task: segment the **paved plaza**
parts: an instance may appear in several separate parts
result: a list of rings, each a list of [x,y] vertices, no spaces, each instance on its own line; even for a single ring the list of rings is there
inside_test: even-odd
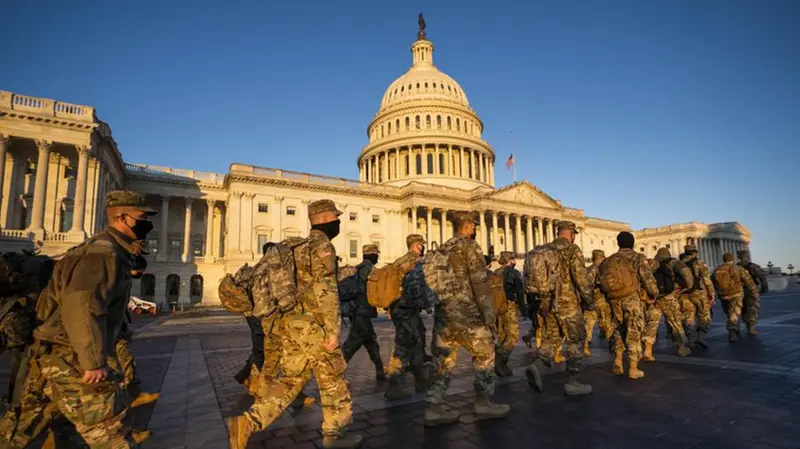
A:
[[[524,379],[523,369],[531,361],[529,349],[520,344],[511,360],[516,376],[498,381],[497,401],[512,404],[512,414],[505,419],[427,429],[422,425],[425,396],[418,394],[404,401],[389,403],[381,397],[386,384],[375,382],[374,368],[363,350],[351,361],[347,375],[354,399],[354,431],[364,434],[366,448],[416,447],[466,449],[495,447],[604,448],[800,448],[800,293],[769,295],[763,298],[759,337],[746,337],[734,346],[727,342],[722,311],[716,305],[709,349],[682,360],[674,356],[662,326],[655,363],[644,364],[645,378],[637,382],[613,375],[605,340],[594,337],[592,358],[587,361],[584,379],[594,387],[594,395],[573,399],[563,396],[563,365],[546,377],[544,394],[531,392]],[[159,403],[134,410],[131,417],[137,427],[150,427],[155,435],[144,447],[155,449],[224,449],[228,447],[223,419],[247,408],[251,402],[243,387],[231,378],[249,354],[249,334],[243,318],[212,310],[174,316],[136,318],[137,336],[132,344],[145,390],[162,392]],[[253,436],[249,448],[320,448],[320,410],[316,404],[294,419],[286,414],[267,431]],[[448,403],[464,411],[471,410],[472,392],[471,359],[461,352]],[[384,360],[388,361],[393,329],[390,322],[381,321],[376,324]],[[0,359],[0,381],[5,383],[8,369],[6,359]],[[313,383],[305,391],[317,396]],[[432,322],[427,318],[429,335]],[[523,333],[530,325],[523,322]]]

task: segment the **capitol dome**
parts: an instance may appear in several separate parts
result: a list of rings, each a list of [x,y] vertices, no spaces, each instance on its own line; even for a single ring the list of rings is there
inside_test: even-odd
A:
[[[426,37],[424,22],[421,18],[418,39],[411,45],[412,65],[407,72],[391,83],[383,96],[380,107],[367,129],[369,142],[360,153],[358,161],[360,179],[364,182],[401,186],[413,181],[444,185],[464,189],[494,186],[494,169],[495,153],[488,143],[481,139],[483,124],[469,103],[465,92],[455,80],[438,69],[433,63],[434,46]]]

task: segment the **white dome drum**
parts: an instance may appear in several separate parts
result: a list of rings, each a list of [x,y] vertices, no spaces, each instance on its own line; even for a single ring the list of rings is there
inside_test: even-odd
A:
[[[384,94],[380,108],[367,129],[369,141],[358,158],[360,181],[400,186],[416,181],[470,190],[477,187],[493,187],[495,154],[490,145],[481,138],[483,124],[469,104],[466,94],[457,82],[432,64],[434,47],[421,28],[417,41],[411,47],[413,63],[410,69],[391,84]]]

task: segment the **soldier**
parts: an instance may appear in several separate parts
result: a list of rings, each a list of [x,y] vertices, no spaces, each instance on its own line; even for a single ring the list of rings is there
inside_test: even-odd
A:
[[[638,379],[644,377],[644,373],[637,367],[641,357],[644,323],[643,309],[642,305],[643,295],[655,299],[658,295],[658,286],[644,255],[633,251],[635,240],[631,233],[624,231],[618,234],[617,239],[619,251],[603,261],[598,270],[598,277],[601,282],[603,292],[611,308],[612,317],[616,325],[609,342],[614,356],[613,373],[619,375],[623,375],[623,353],[627,350],[630,364],[628,374],[629,379]],[[614,279],[617,274],[616,284],[612,286],[608,279]]]
[[[684,250],[684,257],[680,260],[689,267],[693,274],[693,286],[690,291],[681,293],[681,305],[684,316],[685,325],[690,347],[698,345],[704,348],[709,347],[705,339],[711,322],[711,308],[715,302],[714,295],[714,288],[710,278],[710,273],[708,267],[698,256],[697,248],[693,245],[685,245]],[[697,325],[695,330],[695,315],[696,317]]]
[[[342,345],[342,352],[347,363],[362,346],[366,349],[371,360],[375,366],[377,380],[385,380],[384,366],[380,354],[380,349],[376,333],[371,319],[377,318],[377,309],[368,303],[366,293],[366,285],[369,274],[377,262],[380,252],[377,245],[370,244],[362,246],[363,261],[356,267],[360,291],[356,303],[355,313],[351,317],[351,327],[347,338]]]
[[[547,245],[547,250],[554,260],[558,261],[556,271],[549,274],[556,279],[549,278],[543,267],[534,265],[534,277],[538,280],[548,280],[545,284],[556,287],[554,291],[539,291],[542,302],[540,312],[543,327],[542,344],[532,365],[526,369],[529,386],[540,393],[543,387],[541,373],[545,366],[551,367],[554,358],[561,350],[565,341],[567,348],[566,370],[570,376],[564,387],[565,394],[572,396],[592,394],[592,386],[579,382],[583,354],[581,350],[585,337],[585,330],[582,309],[594,309],[591,287],[588,283],[583,253],[574,242],[577,234],[575,223],[568,221],[560,221],[557,226],[557,238]]]
[[[264,387],[269,394],[257,395],[255,403],[242,415],[226,419],[232,449],[245,449],[251,433],[264,430],[281,415],[283,411],[295,398],[313,375],[320,390],[323,420],[322,429],[324,448],[351,448],[359,446],[363,437],[345,432],[352,419],[352,401],[344,376],[347,366],[339,346],[340,320],[336,274],[336,252],[331,240],[339,234],[341,212],[331,200],[318,200],[307,205],[312,229],[307,241],[294,250],[297,277],[298,304],[294,310],[286,314],[277,321],[272,331],[277,332],[281,339],[280,377],[273,379]]]
[[[516,261],[513,252],[503,251],[498,261],[502,266],[496,269],[495,272],[501,274],[503,278],[503,285],[506,298],[511,304],[497,313],[497,336],[495,370],[496,374],[501,377],[508,377],[514,375],[508,364],[511,353],[519,340],[519,329],[518,312],[513,303],[517,304],[520,311],[525,311],[525,298],[522,277],[519,271],[515,269]]]
[[[739,265],[747,270],[755,284],[757,292],[753,295],[746,291],[743,301],[742,315],[747,326],[748,334],[752,336],[759,334],[756,328],[760,306],[760,296],[768,292],[768,284],[766,276],[760,266],[752,262],[749,250],[738,251]]]
[[[119,330],[130,295],[131,271],[136,251],[135,241],[144,239],[153,226],[149,218],[157,212],[146,206],[143,196],[129,191],[112,191],[107,195],[106,210],[109,227],[84,244],[69,251],[57,262],[51,280],[37,301],[37,319],[43,323],[34,330],[34,342],[29,352],[28,374],[21,393],[19,415],[13,409],[7,412],[0,423],[0,446],[12,448],[24,447],[40,433],[45,422],[52,419],[52,408],[73,423],[81,436],[90,447],[131,448],[138,444],[122,421],[128,410],[120,399],[120,375],[109,368],[109,361],[115,354],[116,335]]]
[[[643,341],[645,346],[642,360],[649,361],[654,361],[653,346],[656,340],[658,328],[662,314],[665,318],[667,326],[678,356],[685,357],[691,353],[690,349],[685,345],[685,336],[680,302],[678,298],[681,291],[691,290],[693,283],[693,276],[691,270],[679,260],[672,258],[668,248],[660,248],[656,253],[654,275],[659,291],[655,304],[647,304],[646,324]]]
[[[610,307],[601,291],[599,282],[597,278],[597,271],[600,264],[605,258],[604,250],[593,250],[592,255],[592,264],[586,268],[587,279],[592,290],[592,295],[595,306],[595,310],[584,310],[584,314],[586,338],[584,346],[584,353],[586,357],[591,357],[591,352],[590,345],[593,335],[595,325],[599,323],[600,332],[600,336],[607,339],[613,331],[610,313]]]
[[[403,390],[400,384],[400,380],[405,371],[410,369],[415,376],[415,390],[419,392],[427,390],[427,371],[425,367],[425,360],[424,341],[420,336],[420,328],[422,324],[421,309],[419,305],[409,304],[402,296],[390,305],[390,316],[395,328],[394,345],[391,358],[387,368],[388,385],[385,394],[386,399],[392,400],[406,398],[411,394]],[[404,277],[424,256],[426,242],[420,234],[412,234],[406,237],[408,252],[392,263]]]
[[[491,400],[495,387],[494,371],[495,351],[492,332],[496,331],[496,319],[493,307],[493,293],[481,248],[475,240],[476,221],[469,212],[455,212],[453,218],[456,235],[444,244],[443,248],[450,253],[450,263],[457,281],[451,285],[452,291],[442,292],[450,299],[436,305],[434,313],[434,356],[436,371],[435,380],[428,389],[426,400],[427,404],[424,420],[425,425],[430,427],[458,421],[459,412],[444,405],[444,399],[456,361],[458,346],[464,347],[472,356],[475,374],[474,385],[476,392],[476,399],[473,409],[477,419],[504,417],[511,408],[504,404],[495,404]]]
[[[739,322],[742,310],[744,294],[758,296],[758,290],[751,276],[746,269],[734,263],[734,255],[726,252],[723,256],[723,264],[716,268],[712,276],[713,285],[722,302],[723,309],[727,316],[728,340],[732,343],[738,342],[740,338],[740,327]]]

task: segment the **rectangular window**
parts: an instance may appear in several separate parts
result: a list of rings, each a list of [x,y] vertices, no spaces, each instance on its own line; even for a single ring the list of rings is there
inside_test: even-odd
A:
[[[358,241],[356,240],[350,240],[349,245],[349,257],[352,258],[357,258],[358,256]]]
[[[203,241],[201,240],[196,240],[192,242],[192,252],[193,256],[198,257],[202,257],[203,255]]]
[[[259,203],[258,206],[258,212],[261,213],[268,213],[268,204],[266,203]]]
[[[147,242],[147,252],[148,252],[152,255],[154,255],[158,253],[158,240],[156,239],[148,239]]]
[[[372,215],[372,223],[376,224],[380,223],[380,216],[378,215]]]
[[[265,234],[258,234],[258,245],[257,249],[261,255],[262,253],[263,255],[263,249],[264,245],[268,242],[268,236]]]
[[[170,241],[170,250],[169,257],[172,259],[179,259],[181,256],[181,240],[177,239],[174,239]]]
[[[286,215],[293,216],[296,214],[296,207],[292,206],[287,206],[286,211]]]
[[[72,227],[73,217],[73,213],[72,206],[61,211],[61,215],[60,232],[68,232]]]
[[[352,221],[357,221],[358,217],[357,213],[351,212],[349,215],[349,220]]]

